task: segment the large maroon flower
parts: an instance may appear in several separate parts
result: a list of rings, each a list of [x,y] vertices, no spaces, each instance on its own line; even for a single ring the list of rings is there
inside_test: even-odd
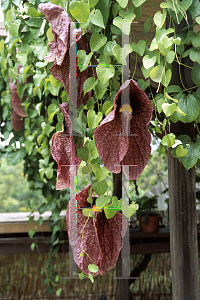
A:
[[[92,217],[89,218],[84,216],[80,208],[84,208],[88,207],[87,199],[89,195],[89,191],[91,184],[90,184],[70,200],[70,215],[69,212],[69,204],[67,209],[66,218],[69,236],[69,242],[72,248],[75,262],[82,271],[87,275],[89,274],[88,265],[93,263],[99,267],[98,272],[93,275],[94,276],[99,274],[103,275],[114,267],[118,259],[119,254],[122,245],[121,241],[121,237],[124,237],[127,227],[127,222],[124,216],[118,211],[113,218],[107,219],[103,211],[94,211],[94,213],[96,220]],[[86,252],[83,257],[81,255],[82,250]],[[82,238],[82,230],[84,226],[83,239]],[[77,218],[76,215],[76,209],[77,211]],[[125,227],[126,229],[121,232]],[[81,240],[82,242],[82,248],[81,245]]]
[[[69,114],[69,107],[68,103],[63,103],[59,106],[64,115],[64,123],[65,125],[62,131],[57,132],[53,135],[51,143],[51,152],[52,156],[58,164],[56,190],[60,190],[70,186],[70,184],[73,188],[74,177],[81,161],[81,160],[77,155],[75,158],[75,147],[73,138],[72,133],[72,123]],[[70,173],[70,167],[75,166],[71,169],[73,173]],[[70,177],[71,183],[69,180]]]
[[[148,130],[148,126],[152,117],[153,107],[147,95],[138,85],[133,79],[126,81],[120,88],[115,97],[114,102],[114,110],[110,112],[107,116],[94,132],[95,142],[99,155],[107,169],[114,173],[120,173],[121,169],[120,162],[122,162],[125,174],[130,177],[131,180],[135,180],[141,174],[149,159],[151,150],[151,136]],[[120,106],[121,108],[121,93],[123,89],[128,95],[128,88],[130,92],[130,110],[121,113]],[[124,125],[123,134],[121,134],[121,123]],[[130,129],[130,133],[128,133],[128,126]]]
[[[69,49],[70,25],[71,21],[67,13],[63,8],[58,6],[51,3],[47,3],[45,4],[41,4],[38,6],[41,12],[44,14],[48,21],[52,26],[52,31],[54,35],[54,41],[48,44],[50,48],[48,55],[45,60],[49,62],[54,62],[50,69],[51,74],[58,80],[62,83],[69,96],[69,76],[70,72],[69,67],[70,60],[69,55]],[[93,76],[93,71],[91,66],[82,72],[81,73],[78,67],[76,71],[77,79],[77,104],[75,103],[76,99],[72,102],[75,107],[79,108],[84,102],[85,105],[90,98],[93,91],[87,92],[84,97],[83,87],[84,81],[88,78]],[[74,30],[76,34],[77,50],[85,50],[87,55],[90,51],[89,44],[85,35],[83,37],[82,33],[81,28],[75,29]],[[92,56],[91,60],[92,64],[97,64],[97,62]],[[75,89],[76,82],[73,82],[73,88]],[[95,78],[97,78],[96,72],[94,69]]]

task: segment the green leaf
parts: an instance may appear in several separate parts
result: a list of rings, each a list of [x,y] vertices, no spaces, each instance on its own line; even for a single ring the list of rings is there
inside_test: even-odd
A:
[[[44,213],[46,211],[47,205],[46,203],[41,203],[43,204],[39,206],[38,210],[40,214],[40,215]]]
[[[97,116],[94,110],[89,110],[87,113],[87,115],[88,125],[90,129],[95,129],[98,125],[102,118],[102,113],[100,112],[97,113]]]
[[[126,202],[125,199],[122,199],[122,212],[126,218],[129,218],[130,214],[129,213],[129,207]]]
[[[166,88],[168,86],[171,80],[172,73],[170,69],[168,69],[166,73],[163,77],[161,82]]]
[[[105,114],[107,110],[113,106],[113,105],[110,101],[106,101],[103,105],[102,110],[103,114]]]
[[[104,212],[106,216],[107,219],[109,219],[113,217],[118,211],[121,211],[121,200],[117,200],[119,199],[115,196],[113,196],[112,199],[112,203],[109,205],[105,205],[104,208]]]
[[[130,45],[133,51],[137,52],[140,56],[143,56],[145,50],[146,42],[144,40],[140,40],[136,45],[133,41]]]
[[[139,7],[140,6],[145,2],[147,1],[145,0],[132,0],[132,4],[133,3],[135,7]]]
[[[176,93],[181,91],[181,88],[179,86],[175,85],[171,85],[167,87],[166,90],[167,93]]]
[[[154,22],[159,29],[162,29],[160,28],[164,25],[166,18],[167,13],[166,9],[163,9],[163,15],[159,10],[154,16]]]
[[[154,81],[159,83],[161,82],[163,77],[165,74],[165,70],[164,66],[160,65],[157,66],[151,70],[150,74],[150,78]]]
[[[18,18],[17,20],[14,21],[16,22],[7,21],[6,26],[7,24],[10,34],[14,37],[18,37],[18,32],[21,22]]]
[[[32,252],[35,248],[36,244],[34,243],[32,243],[31,246],[30,245]]]
[[[112,198],[108,196],[106,197],[103,195],[99,196],[96,200],[96,206],[100,208],[101,207],[103,207],[109,203],[111,199]]]
[[[54,104],[50,104],[52,105],[49,105],[47,110],[49,118],[50,125],[53,121],[54,116],[59,110],[59,108]]]
[[[19,61],[22,65],[23,67],[27,62],[27,57],[26,53],[22,52],[21,53],[17,53],[16,56]]]
[[[42,122],[41,127],[42,127],[42,131],[46,133],[47,135],[48,137],[50,132],[51,133],[54,129],[54,127],[53,127],[48,123]]]
[[[86,68],[87,70],[88,65],[90,62],[90,60],[93,54],[93,52],[91,52],[87,55],[86,56],[86,51],[84,50],[80,50],[77,52],[78,60],[78,65],[81,72],[83,72]]]
[[[78,275],[80,280],[84,279],[85,275],[83,272],[79,274]]]
[[[157,103],[157,108],[159,115],[162,111],[162,104],[166,102],[165,101],[164,98],[162,98],[158,100]]]
[[[200,4],[199,0],[193,0],[189,10],[191,14],[192,18],[193,19],[198,16],[200,15]]]
[[[96,148],[95,141],[93,140],[91,141],[90,141],[88,145],[89,151],[91,156],[95,159],[98,157],[98,153]]]
[[[110,78],[114,77],[115,73],[115,68],[112,66],[107,67],[105,64],[98,64],[98,67],[97,65],[96,71],[98,78],[102,84],[103,85],[104,85],[108,82]]]
[[[90,15],[90,20],[92,24],[93,22],[93,24],[101,27],[105,29],[105,27],[101,11],[97,9],[96,8],[95,13],[94,15]]]
[[[173,104],[163,103],[162,106],[162,108],[166,116],[167,117],[168,117],[173,114],[176,110],[176,105],[174,102]]]
[[[17,151],[13,152],[7,152],[6,154],[7,164],[10,165],[14,165],[23,160],[23,159],[26,155],[27,153],[25,149],[23,148],[18,149]]]
[[[189,136],[185,135],[180,135],[182,136],[178,136],[178,139],[182,141],[184,149],[186,148],[188,151],[188,153],[183,157],[178,157],[179,161],[183,163],[184,167],[188,170],[194,166],[197,162],[197,161],[200,157],[200,138],[197,139],[195,143],[191,142],[191,138]],[[175,150],[174,148],[173,150]]]
[[[193,40],[191,40],[193,47],[197,47],[195,48],[200,47],[200,32],[199,32],[191,39]]]
[[[8,0],[1,0],[1,7],[2,11],[6,10],[8,8],[10,1]]]
[[[197,101],[194,95],[190,94],[189,93],[187,97],[185,94],[181,94],[181,98],[179,100],[178,106],[183,113],[185,113],[185,116],[184,116],[179,113],[178,114],[179,120],[184,123],[190,123],[192,122],[198,117],[199,113],[199,106]]]
[[[87,161],[89,157],[89,149],[86,147],[83,148],[85,149],[79,148],[77,152],[78,157],[85,161]]]
[[[63,288],[59,288],[56,292],[56,295],[59,296],[61,295],[62,289]]]
[[[74,0],[70,2],[69,7],[70,12],[74,18],[78,20],[80,22],[86,22],[88,19],[90,15],[89,3],[87,3],[83,0],[79,1]]]
[[[55,89],[57,86],[57,80],[50,74],[49,78],[51,83]]]
[[[128,3],[128,0],[117,0],[117,1],[122,8],[126,8]]]
[[[98,82],[97,80],[96,82],[94,77],[90,77],[86,79],[83,85],[83,87],[84,95],[95,87]]]
[[[29,237],[32,238],[33,238],[33,237],[35,233],[35,229],[30,229],[28,232]]]
[[[192,80],[196,86],[197,85],[200,86],[200,64],[196,63],[195,64],[193,68],[191,73],[192,79]]]
[[[97,33],[93,33],[91,37],[90,43],[91,51],[96,52],[94,51],[98,51],[102,46],[104,46],[107,41],[107,37],[103,36],[105,37],[102,38],[99,33],[95,32]]]
[[[146,70],[147,69],[148,69],[152,67],[152,65],[153,67],[156,61],[156,56],[154,56],[151,58],[150,59],[149,55],[145,55],[143,58],[143,64]]]
[[[143,76],[145,77],[145,79],[149,78],[150,74],[150,73],[153,69],[153,67],[149,68],[150,69],[145,69],[143,65],[142,64],[142,68],[141,68]]]
[[[93,264],[89,264],[88,266],[88,270],[93,273],[97,273],[99,268],[97,268],[99,267]]]
[[[96,194],[100,196],[101,195],[102,195],[107,191],[108,187],[108,186],[105,180],[104,180],[100,182],[98,182],[96,181],[92,183],[92,188],[95,192]]]
[[[103,57],[112,56],[113,54],[112,50],[115,45],[116,45],[116,41],[114,40],[115,41],[111,41],[107,42],[105,46],[104,47],[103,54],[101,54],[101,61],[99,61],[99,62],[103,61],[102,62],[104,61],[105,62],[107,61],[103,60]]]
[[[41,71],[39,71],[33,76],[33,80],[36,87],[39,87],[41,83],[41,82],[46,76],[47,75],[45,71],[42,75]]]
[[[145,34],[149,32],[151,28],[152,16],[151,16],[145,21],[144,26],[144,30]]]
[[[183,145],[178,145],[176,148],[176,156],[179,157],[183,157],[187,155],[188,151],[188,149],[187,148],[183,148]]]
[[[96,4],[97,4],[99,0],[89,0],[89,6],[90,8],[96,6]]]
[[[170,133],[172,134],[168,134],[163,137],[161,141],[161,144],[167,147],[168,148],[170,147],[174,144],[175,138],[174,134]]]
[[[195,62],[199,62],[197,63],[200,64],[200,52],[198,51],[196,50],[198,49],[189,49],[191,50],[189,54],[190,59]]]
[[[104,166],[102,167],[99,166],[99,164],[94,164],[92,168],[93,171],[96,177],[97,181],[101,181],[105,179],[107,176],[109,172],[109,170],[107,170]]]
[[[121,65],[122,61],[122,48],[118,45],[116,45],[112,48],[112,52],[116,59],[117,59],[118,63],[120,63]]]
[[[174,60],[175,56],[175,52],[173,51],[169,51],[166,55],[166,59],[169,64],[171,64]]]
[[[199,25],[200,23],[200,17],[196,17],[196,21]]]

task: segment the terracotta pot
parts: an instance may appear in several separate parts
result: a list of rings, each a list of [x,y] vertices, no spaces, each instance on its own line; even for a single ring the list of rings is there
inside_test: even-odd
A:
[[[143,217],[142,216],[139,220],[139,226],[141,231],[143,232],[147,232],[151,233],[154,232],[158,232],[159,226],[159,222],[161,218],[161,216],[159,215],[154,215],[152,216],[148,216],[146,223],[147,224],[143,224],[142,221]]]

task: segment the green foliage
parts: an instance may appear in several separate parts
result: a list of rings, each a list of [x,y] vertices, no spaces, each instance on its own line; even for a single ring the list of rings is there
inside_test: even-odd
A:
[[[146,223],[148,216],[153,215],[155,215],[155,210],[157,207],[157,197],[158,197],[157,195],[150,198],[146,196],[144,196],[136,201],[139,207],[137,211],[137,215],[139,219],[140,218],[143,217],[142,222],[143,224],[147,224]]]
[[[151,133],[164,135],[158,150],[161,158],[166,148],[172,147],[172,155],[181,161],[187,170],[191,168],[200,160],[199,135],[193,141],[186,135],[176,137],[170,130],[171,122],[195,123],[195,128],[199,132],[198,125],[200,118],[200,76],[199,33],[194,33],[191,26],[186,27],[181,33],[175,33],[174,22],[179,24],[183,17],[187,23],[187,15],[189,11],[194,18],[200,15],[200,5],[198,0],[178,1],[169,1],[161,3],[161,11],[155,12],[154,16],[149,17],[144,24],[144,33],[149,32],[154,25],[156,29],[155,37],[151,35],[152,40],[141,40],[136,43],[130,40],[130,44],[122,45],[122,33],[127,34],[131,30],[130,22],[134,21],[135,17],[141,17],[144,0],[132,0],[132,4],[128,7],[128,0],[118,0],[114,2],[107,0],[72,1],[68,2],[60,0],[52,2],[63,7],[69,15],[72,21],[78,21],[83,33],[90,32],[86,35],[90,45],[91,52],[87,54],[85,50],[78,50],[78,68],[82,72],[89,67],[93,54],[96,59],[98,65],[96,69],[97,79],[90,77],[86,79],[83,85],[84,93],[92,90],[92,96],[87,103],[78,109],[76,126],[72,123],[74,131],[82,135],[76,149],[76,154],[82,161],[78,173],[81,178],[80,186],[86,186],[88,181],[93,183],[88,200],[92,205],[92,190],[99,196],[96,201],[97,206],[103,207],[107,218],[112,218],[118,210],[122,211],[126,217],[137,209],[135,202],[129,205],[115,197],[111,198],[109,173],[100,159],[95,145],[94,132],[102,120],[113,108],[115,96],[120,86],[121,66],[117,69],[112,65],[125,64],[125,59],[129,53],[133,52],[142,57],[143,65],[141,69],[145,79],[138,80],[139,86],[145,91],[150,85],[150,79],[156,83],[159,89],[163,85],[163,92],[156,95],[152,100],[155,113],[155,117],[150,126]],[[61,230],[63,221],[59,219],[59,215],[62,210],[66,210],[69,196],[68,190],[55,191],[57,163],[52,158],[50,150],[51,140],[55,131],[62,131],[63,115],[60,110],[59,104],[69,101],[69,97],[62,84],[51,75],[50,70],[51,65],[44,60],[49,50],[48,43],[54,40],[52,28],[37,7],[42,1],[35,0],[28,2],[12,1],[2,0],[1,4],[4,15],[5,28],[10,32],[8,38],[0,40],[0,92],[1,96],[0,109],[0,124],[3,142],[7,141],[12,131],[14,136],[10,140],[8,145],[0,146],[0,156],[5,158],[9,169],[24,160],[24,173],[29,183],[29,192],[24,187],[26,199],[32,212],[37,207],[40,214],[49,208],[52,212],[49,222],[52,230],[50,255],[47,264],[47,276],[45,283],[49,285],[49,293],[57,285],[58,277],[54,273],[52,267],[62,236]],[[194,63],[191,74],[194,87],[188,90],[184,86],[181,77],[181,69],[179,68],[181,87],[170,85],[172,74],[172,64],[175,60],[180,66],[183,58],[188,56]],[[24,127],[18,132],[14,131],[11,124],[12,107],[11,92],[9,84],[10,80],[17,85],[18,98],[23,99],[22,105],[27,116],[24,120]],[[7,188],[2,190],[2,209],[9,211],[9,205],[5,206],[5,199],[19,210],[19,202],[17,188],[8,189],[9,184],[4,184]],[[148,166],[143,172],[148,179],[141,175],[141,188],[144,192],[150,184],[154,184],[156,180],[156,175],[149,176],[153,169]],[[156,199],[152,199],[152,207],[146,207],[146,216],[153,210]],[[169,13],[169,20],[170,28],[165,28],[167,13]],[[96,266],[90,265],[93,274],[96,270]],[[29,236],[33,237],[35,230],[29,231]],[[62,289],[57,289],[57,296],[61,295]],[[147,201],[143,199],[139,205],[145,205]],[[44,222],[41,216],[38,224]],[[92,273],[89,280],[94,281]],[[9,182],[11,176],[6,173]],[[77,143],[77,139],[74,135],[74,142]],[[199,25],[199,17],[195,20]],[[157,164],[152,154],[152,160]],[[132,192],[131,197],[136,195]],[[5,194],[5,190],[10,193]]]

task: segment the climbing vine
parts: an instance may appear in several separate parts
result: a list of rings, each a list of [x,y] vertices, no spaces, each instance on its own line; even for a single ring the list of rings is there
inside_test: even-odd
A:
[[[45,282],[49,287],[49,293],[57,286],[59,278],[53,267],[53,257],[57,252],[62,239],[62,229],[64,220],[60,218],[60,212],[67,209],[69,200],[73,203],[69,196],[69,187],[76,183],[75,177],[78,167],[83,176],[89,175],[90,180],[85,188],[78,195],[81,207],[89,207],[78,211],[79,219],[80,239],[78,235],[79,258],[74,254],[74,259],[82,271],[79,277],[89,276],[92,282],[95,275],[104,273],[115,265],[120,250],[118,242],[121,238],[121,232],[114,248],[118,255],[109,263],[105,260],[109,250],[101,255],[101,245],[112,236],[112,226],[117,224],[122,212],[125,217],[130,217],[138,207],[133,201],[128,205],[124,199],[108,196],[109,188],[105,178],[111,173],[120,173],[122,164],[125,174],[132,180],[138,178],[149,159],[151,138],[148,127],[152,134],[161,137],[161,147],[171,148],[171,154],[179,159],[187,170],[199,163],[200,155],[199,119],[200,111],[200,32],[192,30],[200,23],[200,4],[198,0],[168,0],[160,4],[160,10],[144,22],[144,33],[148,32],[155,26],[155,34],[150,41],[140,40],[137,44],[129,39],[129,44],[122,45],[122,34],[131,33],[131,22],[141,18],[144,0],[116,0],[63,1],[65,0],[37,1],[1,0],[4,17],[4,23],[9,36],[0,40],[0,66],[1,70],[0,85],[1,100],[0,113],[1,132],[5,141],[13,133],[8,146],[0,147],[0,155],[6,156],[7,164],[15,164],[24,159],[24,172],[35,195],[44,195],[45,201],[38,209],[41,216],[49,206],[52,212],[49,225],[52,230],[51,245],[49,260],[50,266],[46,272],[47,278]],[[77,25],[73,28],[76,37],[77,57],[77,99],[70,96],[70,52],[72,46],[70,26],[73,21]],[[186,135],[176,136],[170,130],[170,125],[179,121],[186,123],[193,123],[197,133],[194,142]],[[126,65],[126,58],[132,51],[136,53],[135,70],[127,82],[122,82],[122,65]],[[190,73],[194,86],[188,89],[184,85],[181,74],[181,66],[186,67]],[[180,85],[170,85],[174,64],[178,64],[179,68]],[[142,57],[142,73],[144,77],[135,82],[134,78],[138,56]],[[94,257],[87,243],[92,237],[98,245]],[[122,103],[121,94],[128,89],[130,90],[130,100],[128,104]],[[181,33],[177,33],[175,27],[184,19],[187,25]],[[183,60],[188,56],[194,65],[184,65]],[[157,86],[156,94],[152,92],[151,82],[155,82]],[[28,232],[31,239],[35,233],[34,229]],[[35,204],[30,202],[29,207],[33,212]],[[189,13],[193,20],[192,26],[188,21]],[[40,226],[43,221],[42,215],[37,222]],[[69,216],[67,215],[68,230],[70,230]],[[150,91],[151,102],[145,92]],[[103,223],[105,231],[100,231]],[[30,223],[34,219],[30,215]]]

